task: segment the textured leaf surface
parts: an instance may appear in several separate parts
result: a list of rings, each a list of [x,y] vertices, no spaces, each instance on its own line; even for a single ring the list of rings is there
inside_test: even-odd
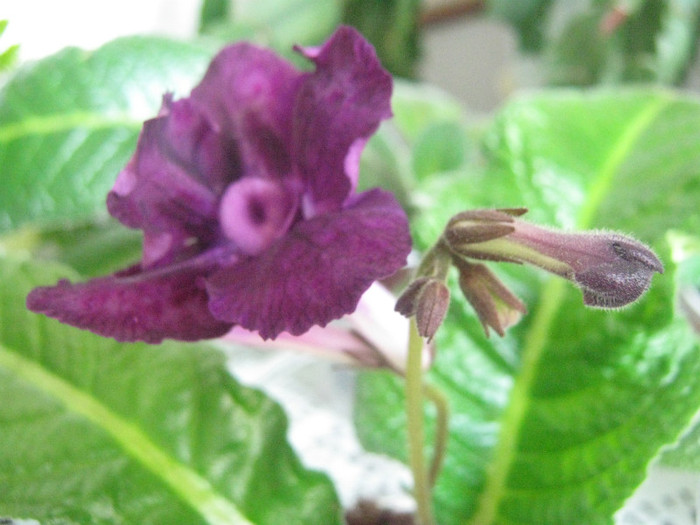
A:
[[[586,524],[611,522],[612,515],[645,476],[645,468],[662,444],[673,441],[700,405],[700,349],[697,338],[674,309],[676,261],[671,260],[666,232],[671,228],[694,232],[699,226],[700,173],[700,103],[662,91],[596,92],[554,92],[515,100],[500,113],[484,136],[484,168],[464,169],[463,178],[431,177],[420,188],[433,198],[415,225],[416,242],[423,248],[434,242],[449,216],[461,210],[476,207],[528,206],[531,221],[567,228],[611,228],[634,234],[652,245],[666,262],[666,273],[654,278],[651,292],[635,305],[620,312],[585,310],[578,290],[563,280],[551,278],[531,268],[495,264],[496,270],[527,303],[530,313],[504,338],[485,339],[474,314],[453,286],[453,302],[447,320],[437,337],[438,359],[428,378],[448,394],[452,411],[447,460],[434,497],[439,524]],[[402,382],[374,372],[363,377],[357,414],[360,435],[369,448],[404,457]],[[700,284],[700,271],[684,271],[685,278]]]
[[[316,523],[320,525],[340,522],[338,502],[330,482],[324,476],[304,470],[285,441],[286,419],[279,407],[259,392],[240,386],[227,372],[222,354],[204,345],[165,344],[160,346],[118,344],[66,326],[25,310],[24,298],[31,288],[66,276],[67,268],[3,259],[0,263],[0,368],[0,428],[0,512],[4,515],[35,518],[43,523],[70,524],[99,523],[268,523]]]
[[[163,94],[168,91],[185,96],[202,75],[213,49],[156,38],[132,37],[114,41],[93,52],[70,48],[19,69],[0,91],[0,179],[3,188],[0,194],[0,232],[17,227],[31,221],[45,224],[85,219],[104,212],[104,199],[118,173],[132,154],[142,121],[156,115]]]

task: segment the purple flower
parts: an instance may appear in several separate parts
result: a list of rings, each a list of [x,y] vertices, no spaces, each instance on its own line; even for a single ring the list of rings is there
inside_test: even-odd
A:
[[[119,273],[76,284],[65,281],[30,292],[27,307],[72,325],[123,341],[159,342],[165,338],[192,340],[221,336],[237,325],[271,339],[284,331],[297,335],[353,311],[364,291],[375,281],[402,267],[411,245],[406,216],[391,194],[378,189],[356,194],[360,152],[382,119],[390,117],[391,76],[382,69],[371,46],[355,30],[343,26],[322,47],[296,49],[315,64],[314,72],[302,72],[270,51],[243,43],[224,48],[214,59],[201,83],[183,100],[165,96],[160,114],[143,126],[135,154],[118,177],[106,200],[110,213],[128,227],[144,230],[142,261]]]

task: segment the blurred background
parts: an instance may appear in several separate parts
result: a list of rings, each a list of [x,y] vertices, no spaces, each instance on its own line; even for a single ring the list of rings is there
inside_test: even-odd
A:
[[[638,81],[671,85],[690,90],[700,90],[700,70],[696,62],[699,1],[663,2],[632,0],[618,2],[531,0],[521,2],[425,0],[418,2],[357,0],[343,3],[344,20],[352,20],[353,4],[363,1],[377,5],[377,20],[357,22],[370,39],[392,34],[411,40],[416,56],[399,57],[391,68],[397,75],[415,78],[438,86],[462,101],[470,114],[488,114],[516,91],[548,85],[580,86]],[[412,502],[405,492],[411,477],[403,466],[363,452],[355,439],[351,425],[352,373],[311,357],[290,354],[240,350],[236,355],[235,371],[244,381],[263,387],[284,405],[292,420],[290,438],[309,466],[329,471],[346,505],[366,494],[384,494],[389,505],[408,511]],[[135,34],[157,34],[191,40],[202,33],[221,36],[220,27],[200,27],[203,0],[1,0],[0,19],[9,22],[0,40],[0,52],[13,45],[13,59],[19,63],[49,55],[68,45],[91,49],[119,36]],[[618,516],[618,524],[699,524],[700,485],[696,476],[667,469],[654,469],[651,476]],[[405,31],[379,16],[390,6],[402,6],[413,14]],[[268,0],[234,2],[242,11],[273,4]],[[278,0],[292,9],[314,2]],[[337,2],[323,2],[325,11],[342,8]],[[205,2],[209,8],[221,7],[222,2]],[[386,56],[390,58],[391,46],[387,43]]]

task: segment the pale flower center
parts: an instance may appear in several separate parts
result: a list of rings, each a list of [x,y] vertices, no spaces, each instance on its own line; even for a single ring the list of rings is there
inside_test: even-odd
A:
[[[288,230],[296,209],[296,198],[294,194],[278,182],[262,178],[248,177],[239,180],[228,186],[221,200],[219,211],[219,217],[222,230],[225,236],[236,244],[244,254],[255,255],[261,253]]]

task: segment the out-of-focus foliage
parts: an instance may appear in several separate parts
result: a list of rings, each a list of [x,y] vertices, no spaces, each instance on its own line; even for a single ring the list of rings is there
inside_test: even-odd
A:
[[[19,45],[15,44],[3,50],[1,49],[5,46],[0,46],[0,73],[11,68],[16,61],[19,49]],[[0,20],[0,37],[2,36],[7,26],[8,22],[7,20]]]
[[[293,45],[318,45],[327,38],[339,23],[355,26],[375,47],[382,63],[393,74],[405,77],[415,77],[419,43],[418,21],[421,5],[420,0],[204,0],[201,13],[200,33],[228,41],[246,39],[271,47],[287,57],[293,57],[290,51]]]
[[[384,66],[395,75],[411,78],[416,76],[416,63],[419,56],[419,40],[418,23],[420,11],[422,4],[421,0],[345,0],[343,7],[343,22],[353,26],[360,30],[375,47]]]
[[[522,2],[509,2],[505,0],[490,0],[487,4],[491,13],[510,24],[516,32],[523,51],[541,55],[544,74],[550,84],[582,86],[605,83],[646,82],[674,85],[682,83],[695,58],[698,42],[700,15],[700,0],[590,0],[578,2],[546,0],[526,0]]]

